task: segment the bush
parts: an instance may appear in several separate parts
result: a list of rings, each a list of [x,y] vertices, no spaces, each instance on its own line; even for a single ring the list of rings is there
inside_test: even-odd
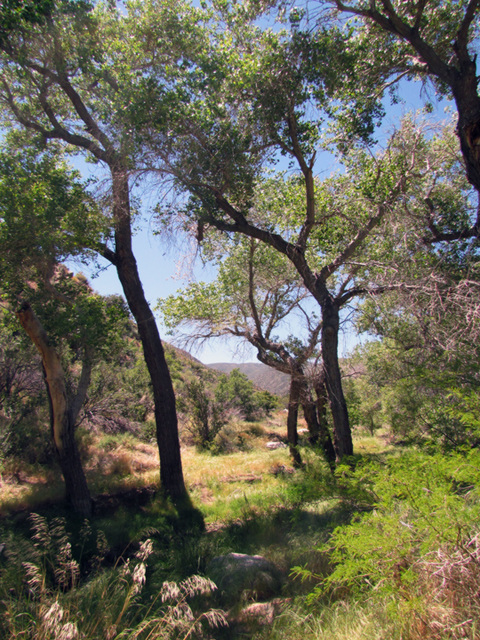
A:
[[[472,451],[465,455],[457,453],[446,456],[412,452],[391,460],[386,465],[372,464],[360,465],[356,470],[340,469],[344,482],[362,488],[363,496],[371,495],[371,504],[368,511],[356,515],[351,523],[337,528],[326,548],[335,567],[334,571],[321,582],[311,595],[313,599],[326,592],[358,595],[387,599],[395,605],[390,608],[408,628],[411,638],[476,638],[476,620],[480,619],[480,601],[478,595],[480,572],[480,498],[480,452]],[[297,570],[306,577],[310,573]]]
[[[226,424],[228,420],[226,411],[220,403],[213,398],[212,394],[207,391],[201,380],[195,379],[186,385],[186,401],[188,414],[187,421],[187,428],[191,435],[194,443],[200,450],[210,449],[214,442],[215,438]]]

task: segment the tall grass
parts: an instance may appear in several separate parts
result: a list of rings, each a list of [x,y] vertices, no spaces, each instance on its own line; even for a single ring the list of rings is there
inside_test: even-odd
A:
[[[227,624],[223,613],[204,604],[216,588],[212,582],[200,576],[193,576],[176,583],[166,581],[154,596],[146,590],[148,577],[147,564],[153,550],[153,541],[145,539],[129,557],[119,557],[113,567],[104,566],[105,541],[101,534],[94,534],[87,522],[80,531],[74,546],[64,520],[57,518],[50,521],[33,513],[32,520],[33,534],[30,540],[17,545],[12,538],[6,546],[6,562],[1,574],[0,598],[1,602],[0,637],[12,640],[109,640],[198,637],[204,626],[217,627]],[[90,547],[87,558],[81,554]],[[92,554],[92,536],[96,547]],[[199,606],[198,599],[203,598],[203,606]],[[78,553],[74,558],[73,545]],[[87,576],[82,575],[87,566]],[[196,606],[192,605],[193,599],[197,600]]]

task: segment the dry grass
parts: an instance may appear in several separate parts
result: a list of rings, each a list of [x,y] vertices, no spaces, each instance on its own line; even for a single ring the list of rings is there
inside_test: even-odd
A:
[[[138,486],[147,486],[158,481],[159,460],[158,447],[130,439],[125,442],[119,441],[116,446],[111,446],[106,449],[101,447],[97,438],[90,446],[86,458],[86,472],[88,481],[93,491],[106,491],[112,486],[124,486],[127,479],[130,487],[138,482]]]
[[[480,533],[464,544],[460,545],[452,552],[441,547],[429,553],[416,564],[419,577],[419,593],[428,594],[428,599],[422,600],[422,606],[417,608],[413,613],[411,636],[414,640],[448,638],[452,640],[475,639],[480,638]]]
[[[302,609],[289,608],[275,623],[273,630],[268,636],[269,640],[406,640],[392,622],[388,620],[385,609],[379,608],[378,603],[373,606],[369,603],[355,603],[340,601],[319,611],[306,611]]]
[[[208,504],[216,500],[227,501],[244,494],[251,494],[253,485],[270,476],[273,466],[285,467],[290,464],[287,448],[269,452],[264,445],[275,435],[280,436],[285,435],[285,417],[281,413],[262,425],[243,423],[236,426],[248,442],[248,450],[213,456],[209,453],[200,453],[192,447],[183,447],[182,456],[186,483],[196,504]],[[111,438],[107,442],[103,436],[91,434],[82,451],[87,480],[93,495],[137,487],[159,486],[159,456],[156,444],[148,444],[130,436]],[[59,470],[37,466],[17,465],[13,462],[0,479],[0,514],[5,515],[14,511],[33,509],[40,503],[61,500],[64,491],[62,479]]]
[[[50,472],[44,473],[37,471],[33,476],[23,477],[19,482],[14,478],[7,476],[0,482],[0,516],[5,516],[14,512],[34,509],[39,503],[50,502],[59,502],[64,494],[64,485],[60,478]]]

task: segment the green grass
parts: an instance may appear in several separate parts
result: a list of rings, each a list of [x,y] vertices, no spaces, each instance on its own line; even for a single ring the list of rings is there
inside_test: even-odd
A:
[[[155,448],[132,438],[110,438],[100,443],[90,442],[89,482],[97,495],[97,511],[90,524],[90,532],[86,539],[83,521],[71,517],[59,500],[61,484],[48,475],[29,469],[28,482],[11,484],[24,492],[10,492],[6,482],[0,500],[3,511],[10,510],[0,525],[0,541],[5,543],[8,556],[0,555],[2,586],[0,613],[5,637],[43,640],[68,631],[69,620],[76,623],[85,640],[128,638],[170,638],[167,610],[158,597],[166,580],[180,583],[192,574],[203,574],[211,558],[229,552],[260,554],[274,562],[284,572],[283,606],[272,627],[262,628],[256,625],[207,632],[209,638],[275,640],[416,640],[433,637],[421,616],[445,615],[442,619],[462,620],[463,612],[452,613],[443,602],[441,590],[425,568],[419,579],[425,592],[436,593],[436,611],[411,587],[402,597],[386,581],[381,588],[367,582],[359,593],[349,585],[348,558],[337,554],[337,566],[325,545],[334,539],[353,549],[359,568],[377,561],[379,577],[388,579],[378,563],[383,562],[382,548],[397,548],[382,542],[382,526],[395,521],[399,488],[411,476],[409,495],[417,495],[416,506],[425,496],[425,509],[431,503],[422,488],[425,476],[416,462],[391,445],[385,433],[357,434],[355,467],[344,467],[335,481],[320,456],[303,447],[304,467],[293,469],[287,449],[269,451],[264,446],[272,431],[281,430],[278,421],[262,427],[257,425],[248,450],[216,455],[187,448],[183,454],[185,477],[194,506],[202,512],[206,526],[204,533],[179,517],[174,509],[155,494],[159,466]],[[465,509],[476,508],[470,480],[457,463],[438,458],[434,468],[453,474],[455,491],[444,504],[466,498]],[[56,567],[69,539],[73,559],[79,567],[74,590],[59,586]],[[44,549],[33,539],[28,511],[39,512],[53,532],[59,530],[59,517],[66,519],[64,537],[57,532],[45,537]],[[136,593],[133,567],[140,562],[137,555],[147,537],[153,541],[144,586]],[[37,566],[46,588],[33,597],[25,587],[29,579],[22,561]],[[57,604],[62,608],[62,627],[49,626],[44,614]],[[194,618],[208,612],[213,600],[199,598],[191,603]],[[368,551],[372,530],[368,528],[370,514],[377,526],[378,548]],[[435,518],[443,506],[442,495],[450,490],[448,484],[435,493]],[[348,576],[341,584],[318,589],[325,577]],[[178,638],[196,637],[184,619]],[[470,623],[468,640],[478,640],[479,634]],[[400,469],[398,478],[389,480],[388,469]],[[454,567],[467,557],[461,555],[445,566]],[[421,566],[422,556],[413,552],[414,566]],[[447,508],[441,530],[447,529],[450,516]],[[377,520],[370,505],[380,500]],[[422,516],[422,526],[427,531],[430,518]],[[476,579],[469,564],[472,589]],[[351,517],[359,507],[363,516]],[[380,502],[383,494],[393,503]],[[102,556],[100,572],[94,568]],[[15,514],[14,506],[26,509]],[[445,638],[457,639],[454,631]],[[367,571],[375,577],[375,566]]]

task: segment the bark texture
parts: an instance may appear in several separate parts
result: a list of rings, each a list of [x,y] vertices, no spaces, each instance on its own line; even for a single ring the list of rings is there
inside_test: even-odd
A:
[[[81,462],[74,431],[75,423],[75,412],[70,411],[66,389],[64,371],[59,358],[55,350],[50,344],[44,328],[28,303],[24,303],[16,314],[24,330],[35,345],[41,356],[50,410],[51,431],[57,457],[65,482],[67,500],[75,511],[84,517],[90,517],[92,513],[92,501]]]
[[[334,424],[334,449],[337,462],[346,456],[353,456],[353,445],[346,402],[343,391],[338,355],[339,311],[338,306],[332,301],[328,299],[321,305],[323,322],[321,339],[322,343],[322,355],[324,364],[325,382]]]
[[[316,380],[315,385],[317,396],[317,402],[314,401],[310,392],[306,387],[303,391],[301,400],[305,418],[309,432],[309,441],[311,445],[321,447],[324,453],[327,462],[331,468],[334,468],[336,458],[332,440],[327,424],[326,415],[326,405],[328,401],[325,386],[320,384]],[[318,393],[320,389],[320,401]]]
[[[156,433],[160,459],[160,472],[161,488],[164,494],[176,503],[189,502],[183,475],[174,390],[163,347],[155,319],[145,296],[132,246],[131,220],[130,209],[128,177],[127,171],[121,168],[112,172],[113,197],[115,230],[115,253],[113,259],[129,307],[135,319],[152,385],[155,407]]]
[[[298,423],[298,411],[300,399],[301,383],[297,376],[291,375],[287,421],[287,438],[291,457],[295,466],[300,466],[302,463],[301,455],[298,449],[298,431],[297,427]]]

